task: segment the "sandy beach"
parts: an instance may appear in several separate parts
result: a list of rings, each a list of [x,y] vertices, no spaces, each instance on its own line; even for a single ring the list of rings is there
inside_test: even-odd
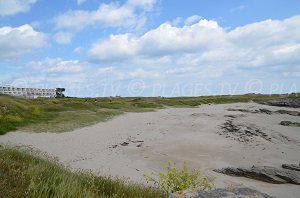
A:
[[[252,188],[276,197],[299,197],[300,189],[298,185],[286,184],[271,184],[250,179],[223,175],[211,170],[230,166],[250,167],[254,165],[263,165],[280,167],[283,163],[300,164],[300,127],[284,126],[278,124],[282,121],[300,122],[300,116],[276,113],[270,114],[258,111],[260,109],[266,109],[274,112],[281,110],[299,111],[298,108],[275,107],[253,103],[234,103],[236,104],[202,105],[196,108],[168,108],[153,112],[129,113],[116,117],[106,122],[64,133],[31,133],[19,131],[0,136],[0,143],[27,146],[37,149],[57,158],[63,163],[75,169],[90,169],[98,174],[124,177],[131,181],[138,182],[145,182],[143,174],[152,171],[163,171],[168,161],[172,161],[179,165],[185,162],[193,168],[200,168],[204,174],[216,177],[215,187],[242,186]],[[241,136],[237,134],[224,132],[225,123],[237,126],[242,130],[257,134],[253,136]]]

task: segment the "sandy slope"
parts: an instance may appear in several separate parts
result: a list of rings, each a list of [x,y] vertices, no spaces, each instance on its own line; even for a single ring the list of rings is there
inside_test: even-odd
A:
[[[249,179],[226,176],[213,172],[213,168],[220,168],[228,166],[242,166],[263,165],[279,166],[283,163],[300,163],[300,129],[296,127],[280,126],[278,122],[285,120],[300,122],[300,117],[283,114],[268,115],[261,113],[251,113],[236,111],[228,111],[229,108],[255,109],[264,108],[271,110],[287,109],[289,108],[274,107],[252,103],[235,103],[237,104],[213,105],[203,105],[198,108],[179,108],[165,109],[154,112],[140,113],[129,113],[115,118],[105,123],[100,123],[92,126],[61,134],[13,132],[0,137],[0,142],[25,145],[39,149],[59,158],[63,162],[75,168],[91,169],[102,174],[110,174],[116,176],[122,176],[134,181],[143,182],[143,173],[153,170],[162,170],[168,161],[173,161],[179,164],[185,161],[192,167],[199,168],[207,174],[216,176],[216,187],[242,185],[253,188],[277,197],[300,197],[300,187],[296,185],[280,185],[270,184]],[[261,130],[272,140],[270,141],[260,137],[254,137],[252,142],[243,143],[216,133],[224,130],[220,127],[227,119],[231,119],[234,124]],[[126,146],[120,146],[124,141],[130,143]],[[226,117],[233,114],[235,118]]]

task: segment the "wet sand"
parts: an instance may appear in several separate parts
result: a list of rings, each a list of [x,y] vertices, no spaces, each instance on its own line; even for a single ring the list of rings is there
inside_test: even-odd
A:
[[[213,169],[234,166],[250,167],[254,165],[264,165],[280,167],[284,163],[300,164],[300,127],[283,126],[278,123],[282,121],[300,122],[300,116],[294,116],[286,114],[279,114],[253,113],[258,109],[266,109],[271,111],[284,110],[300,111],[299,108],[289,108],[269,106],[253,103],[234,103],[236,104],[205,105],[195,108],[171,108],[159,110],[154,112],[136,113],[127,113],[106,122],[64,133],[42,133],[12,132],[0,137],[0,143],[27,146],[46,152],[50,155],[56,157],[62,162],[72,168],[89,169],[98,174],[122,177],[135,182],[144,182],[143,174],[152,171],[162,171],[168,161],[172,161],[179,165],[185,162],[192,167],[201,169],[203,173],[216,177],[215,183],[216,187],[237,186],[246,186],[277,197],[296,197],[300,195],[300,189],[298,185],[282,184],[270,184],[250,179],[227,176],[212,171]],[[226,131],[226,121],[243,131],[243,137],[238,133]],[[248,110],[243,112],[237,109],[243,109]],[[255,133],[259,135],[250,135]]]

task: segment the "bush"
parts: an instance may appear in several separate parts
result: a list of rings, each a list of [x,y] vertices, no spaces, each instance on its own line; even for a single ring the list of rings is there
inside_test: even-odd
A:
[[[168,162],[167,171],[166,173],[160,172],[156,174],[153,172],[150,173],[150,175],[144,174],[144,176],[147,182],[152,182],[159,188],[168,193],[172,193],[182,191],[186,189],[199,190],[205,190],[203,191],[210,190],[213,186],[213,178],[210,178],[206,176],[202,176],[200,170],[195,169],[191,172],[189,171],[189,167],[188,167],[185,162],[182,167],[182,169],[177,169],[173,162]]]

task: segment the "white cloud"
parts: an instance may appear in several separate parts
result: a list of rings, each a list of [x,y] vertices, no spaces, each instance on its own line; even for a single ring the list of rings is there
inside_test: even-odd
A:
[[[134,70],[129,72],[130,77],[135,79],[138,78],[144,78],[142,79],[149,78],[157,78],[161,77],[161,75],[159,71],[147,70],[142,69],[144,68],[138,68]]]
[[[46,58],[45,60],[41,61],[34,61],[30,62],[27,66],[27,68],[30,68],[31,70],[46,74],[61,73],[79,73],[81,72],[87,67],[85,63],[80,62],[77,60],[64,60],[61,58]]]
[[[0,16],[4,16],[13,15],[22,12],[28,12],[31,7],[31,6],[37,2],[37,0],[0,0]]]
[[[151,11],[149,10],[153,9],[154,5],[156,4],[156,0],[128,0],[127,4],[135,8],[135,7],[139,7],[147,11]]]
[[[42,47],[46,45],[46,37],[43,33],[35,31],[30,25],[26,24],[18,27],[11,27],[7,26],[0,28],[0,59],[14,59],[19,57],[24,54],[31,52],[36,49]]]
[[[123,35],[111,35],[109,39],[109,40],[102,41],[93,45],[91,51],[90,49],[89,53],[92,59],[104,61],[118,61],[121,59],[126,59],[131,57],[137,53],[138,41],[135,41],[135,38],[132,38],[129,34],[125,34]]]
[[[187,53],[207,49],[218,45],[224,42],[223,36],[224,32],[222,28],[218,26],[217,22],[203,19],[196,24],[190,26],[176,27],[168,23],[164,23],[157,28],[146,33],[140,37],[137,37],[129,34],[117,35],[111,35],[109,39],[95,43],[92,46],[89,53],[93,60],[105,61],[122,59],[126,58],[130,58],[137,55],[144,56],[158,56],[171,55],[177,53]]]
[[[299,59],[300,29],[300,15],[283,20],[267,20],[238,27],[232,30],[227,30],[218,25],[217,21],[202,19],[196,23],[179,27],[173,25],[169,23],[164,23],[157,28],[149,31],[139,37],[132,34],[111,35],[108,39],[99,41],[93,44],[90,49],[89,53],[91,60],[98,62],[107,61],[117,62],[126,59],[135,62],[134,60],[160,58],[158,57],[170,56],[172,61],[176,64],[197,67],[206,67],[203,65],[209,65],[218,68],[219,70],[231,68],[261,67],[263,68],[281,65],[283,67],[292,67],[293,64],[299,63]]]
[[[142,25],[145,21],[144,12],[151,10],[155,2],[154,0],[144,0],[140,1],[134,0],[130,0],[122,4],[116,3],[104,4],[106,3],[101,4],[97,10],[90,11],[88,10],[72,10],[62,14],[55,18],[55,22],[56,28],[61,29],[75,29],[79,30],[88,26],[96,26],[94,25],[105,27],[136,27]],[[140,8],[142,11],[137,10]]]
[[[56,33],[54,36],[55,41],[60,44],[69,44],[71,42],[73,35],[73,33],[60,31],[61,32]]]

